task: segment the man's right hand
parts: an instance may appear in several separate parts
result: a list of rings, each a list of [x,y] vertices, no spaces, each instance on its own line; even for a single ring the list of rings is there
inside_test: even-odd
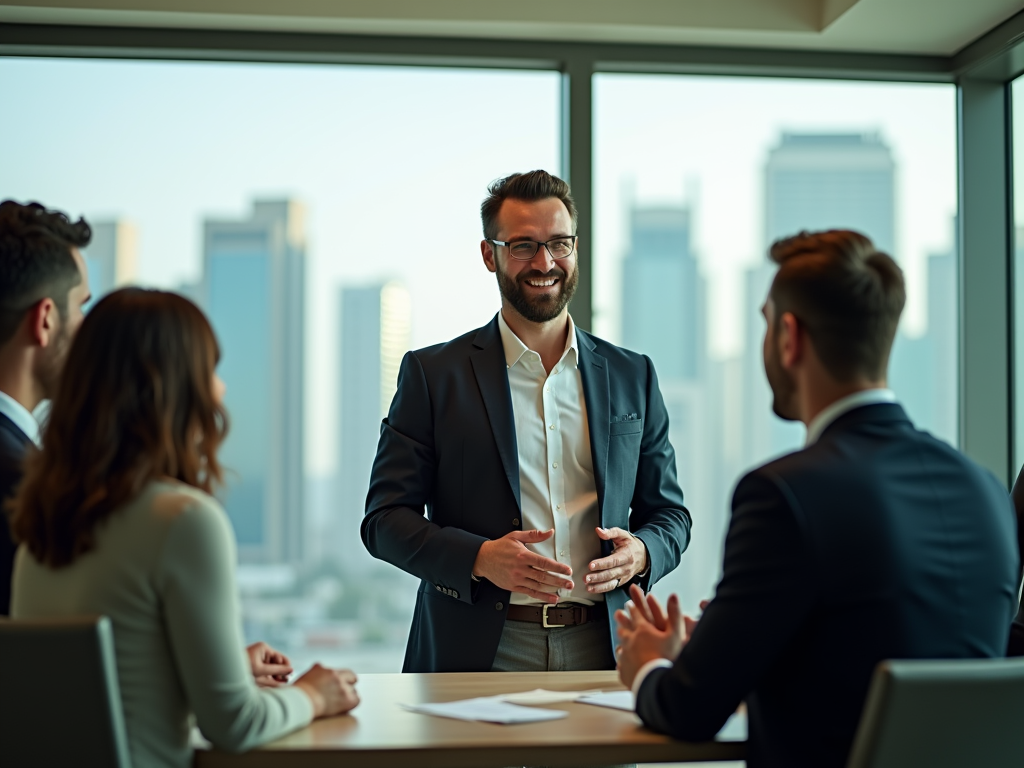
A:
[[[479,550],[471,573],[478,578],[486,578],[500,588],[530,596],[555,605],[559,600],[556,592],[560,589],[572,589],[574,585],[570,578],[572,571],[569,566],[532,552],[524,545],[545,541],[553,535],[554,529],[546,531],[513,531],[499,539],[484,542]]]

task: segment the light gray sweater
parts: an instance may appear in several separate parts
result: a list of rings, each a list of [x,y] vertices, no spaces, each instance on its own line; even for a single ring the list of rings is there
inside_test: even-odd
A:
[[[274,739],[311,721],[312,705],[306,694],[292,686],[265,690],[256,686],[244,648],[235,576],[236,546],[230,523],[222,507],[209,495],[178,482],[155,482],[97,527],[95,549],[56,571],[37,562],[23,545],[16,554],[12,591],[12,617],[27,618],[98,614],[109,616],[113,626],[118,675],[133,765],[185,768],[193,763],[189,738],[192,713],[205,737],[222,749],[240,752]]]

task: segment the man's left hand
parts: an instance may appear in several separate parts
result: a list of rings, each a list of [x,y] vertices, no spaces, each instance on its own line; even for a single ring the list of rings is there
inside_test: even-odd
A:
[[[274,649],[264,642],[257,642],[246,648],[252,672],[257,684],[263,687],[276,687],[287,682],[289,676],[293,670],[290,661],[284,654]]]
[[[589,565],[589,571],[585,578],[588,592],[595,593],[608,592],[626,584],[638,574],[644,572],[647,566],[647,555],[646,548],[642,541],[625,530],[615,527],[605,529],[597,527],[597,534],[601,539],[611,541],[615,548],[609,556],[591,561]]]

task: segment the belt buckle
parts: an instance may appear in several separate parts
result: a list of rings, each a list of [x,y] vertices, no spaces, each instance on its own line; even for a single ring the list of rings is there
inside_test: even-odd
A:
[[[548,610],[553,606],[550,604],[544,604],[542,611],[542,626],[545,628],[558,628],[565,627],[565,624],[553,624],[549,623],[548,618]]]

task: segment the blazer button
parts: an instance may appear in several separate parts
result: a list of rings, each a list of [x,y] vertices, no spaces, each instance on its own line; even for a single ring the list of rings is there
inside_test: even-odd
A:
[[[457,590],[452,590],[452,596],[457,599],[459,596],[459,594]]]
[[[504,606],[502,602],[497,602],[495,605],[495,610],[499,611],[503,610]]]
[[[519,518],[513,518],[512,524],[514,525],[512,526],[519,526],[520,522]]]
[[[442,591],[442,589],[439,585],[435,585],[435,589],[438,591]]]

